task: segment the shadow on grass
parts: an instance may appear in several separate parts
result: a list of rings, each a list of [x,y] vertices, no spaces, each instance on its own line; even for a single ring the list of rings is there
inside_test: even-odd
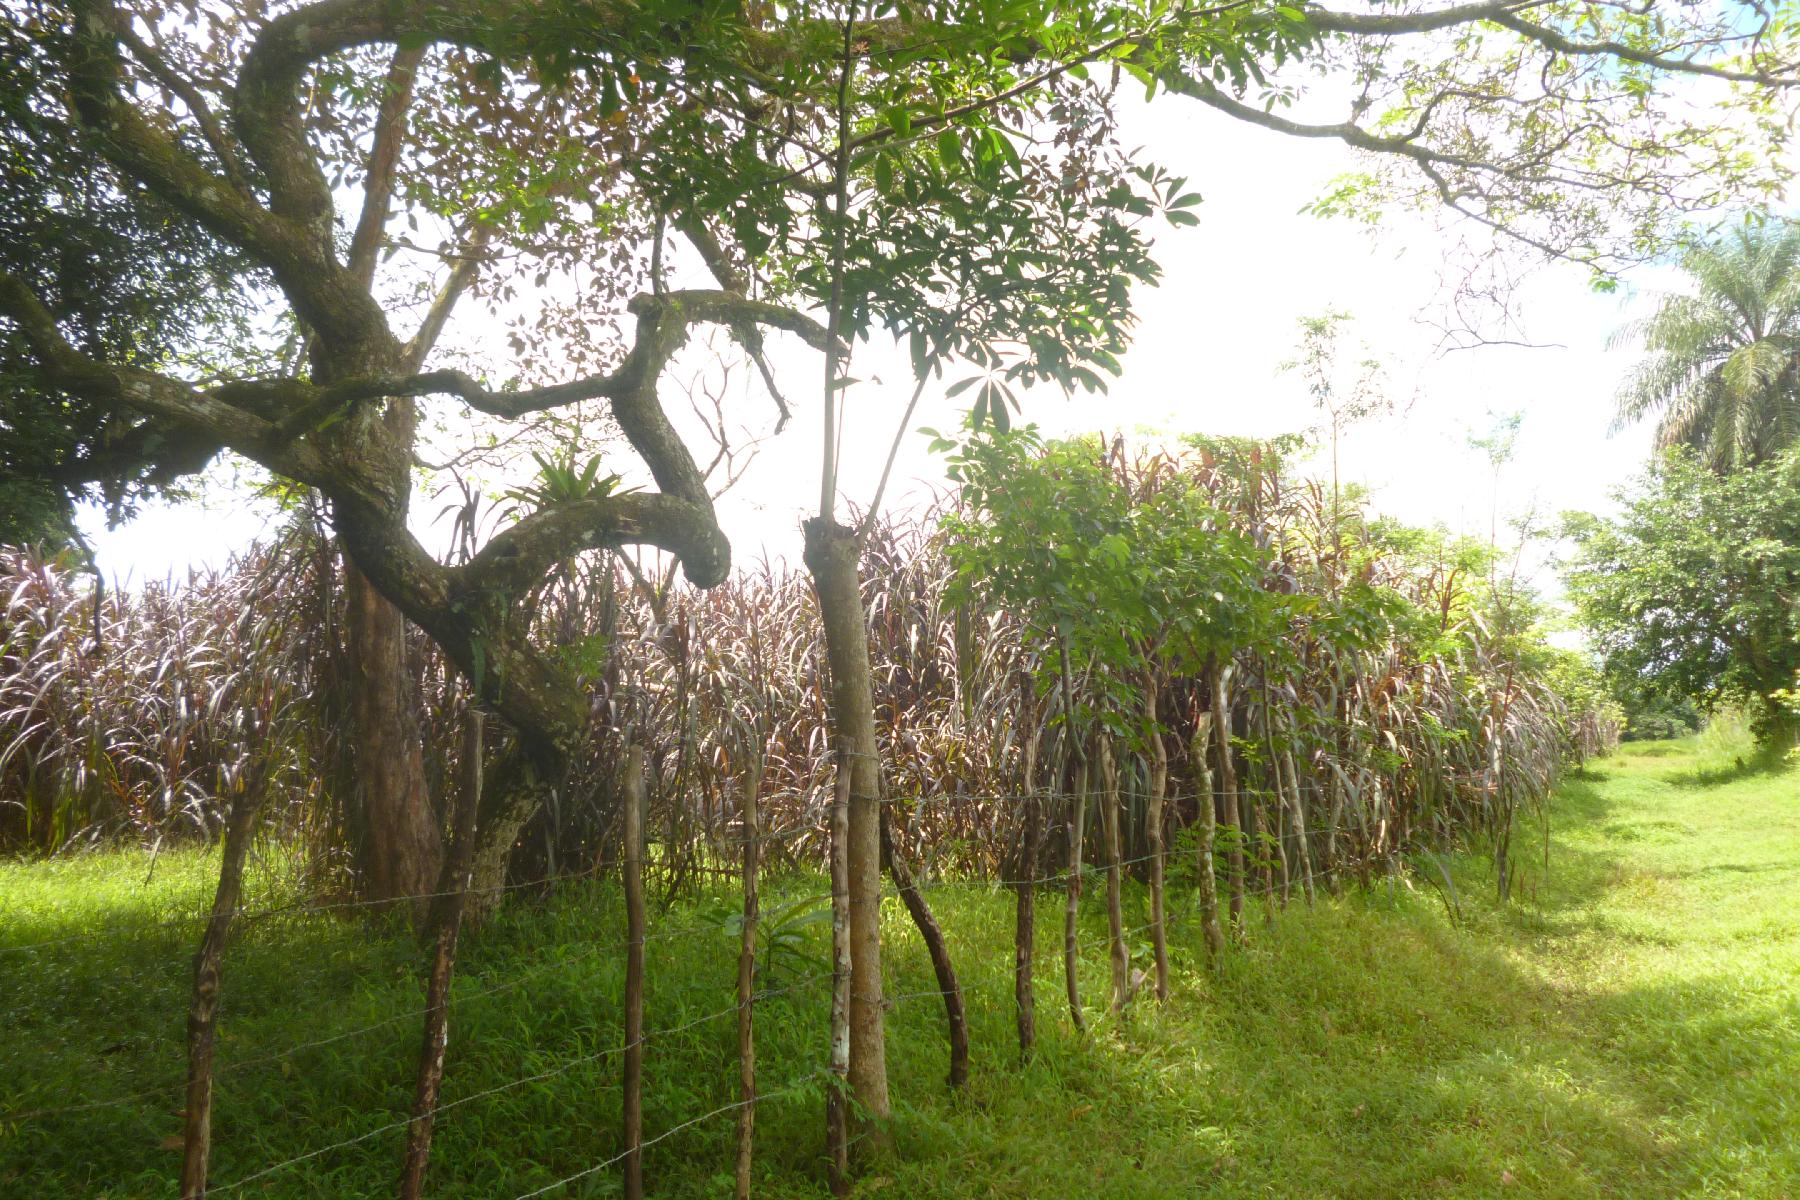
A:
[[[1791,771],[1792,766],[1787,757],[1789,746],[1764,744],[1750,751],[1733,755],[1729,761],[1716,763],[1701,763],[1690,770],[1673,773],[1665,777],[1669,783],[1679,787],[1713,788],[1755,779],[1778,776]]]

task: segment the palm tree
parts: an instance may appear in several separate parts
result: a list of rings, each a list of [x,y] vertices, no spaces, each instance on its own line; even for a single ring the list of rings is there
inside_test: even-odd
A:
[[[1654,313],[1617,331],[1610,344],[1641,341],[1649,355],[1626,380],[1619,393],[1615,430],[1654,413],[1660,414],[1656,440],[1661,447],[1688,446],[1716,470],[1729,471],[1756,465],[1800,440],[1800,225],[1773,222],[1743,226],[1715,242],[1695,246],[1681,261],[1696,287],[1695,293],[1664,296]]]

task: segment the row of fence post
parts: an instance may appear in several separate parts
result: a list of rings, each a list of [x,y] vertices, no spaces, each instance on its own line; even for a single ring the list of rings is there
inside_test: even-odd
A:
[[[457,948],[467,900],[482,787],[483,713],[471,705],[465,718],[460,778],[438,890],[431,898],[427,929],[432,945],[422,1039],[398,1191],[399,1200],[422,1200],[449,1041],[449,1007]],[[220,873],[210,917],[196,955],[187,1030],[187,1073],[181,1200],[203,1200],[208,1188],[214,1057],[224,950],[241,894],[243,873],[263,789],[244,781],[228,815]],[[623,1185],[627,1200],[643,1198],[643,1116],[646,905],[644,881],[646,780],[643,748],[630,744],[624,754],[621,869],[627,925],[623,1010],[622,1095]],[[848,879],[848,813],[852,775],[839,755],[829,816],[829,861],[832,909],[832,990],[825,1129],[829,1179],[834,1194],[846,1194],[850,1185],[850,941]],[[763,759],[757,755],[745,783],[741,801],[743,910],[737,976],[739,1073],[734,1194],[740,1200],[751,1197],[757,1083],[754,1021],[759,914],[760,828],[758,801]],[[968,1047],[959,988],[938,931],[905,864],[895,851],[884,813],[881,832],[884,858],[902,897],[926,931],[935,971],[950,1005],[952,1087],[966,1079]]]

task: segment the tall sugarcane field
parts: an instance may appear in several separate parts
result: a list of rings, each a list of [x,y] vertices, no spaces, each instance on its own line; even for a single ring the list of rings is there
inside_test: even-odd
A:
[[[1420,0],[715,4],[683,0],[11,0],[0,8],[0,1198],[97,1198],[1257,1197],[1791,1200],[1800,1190],[1800,225],[1789,198],[1800,97],[1800,6]]]

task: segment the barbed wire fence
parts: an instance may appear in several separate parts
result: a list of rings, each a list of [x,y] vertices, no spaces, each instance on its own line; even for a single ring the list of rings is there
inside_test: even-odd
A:
[[[197,955],[195,995],[210,987],[214,1004],[223,985],[224,928],[239,937],[267,922],[340,917],[411,902],[430,902],[436,947],[424,1006],[216,1065],[194,1061],[195,1016],[189,1013],[189,1063],[182,1077],[114,1096],[0,1110],[0,1129],[50,1125],[73,1114],[186,1096],[182,1197],[239,1194],[345,1150],[404,1132],[406,1143],[400,1186],[405,1199],[424,1194],[431,1128],[438,1118],[498,1096],[551,1084],[577,1070],[622,1059],[620,1149],[576,1171],[517,1194],[513,1200],[545,1195],[619,1167],[628,1198],[643,1195],[643,1151],[709,1122],[735,1117],[738,1127],[736,1194],[750,1194],[754,1113],[759,1102],[810,1095],[825,1102],[828,1177],[842,1184],[850,1151],[868,1132],[851,1132],[841,1026],[849,984],[847,956],[834,951],[829,967],[774,986],[757,954],[759,852],[772,841],[822,832],[814,829],[761,830],[752,787],[746,787],[738,837],[711,837],[711,851],[740,857],[744,904],[735,924],[742,943],[737,994],[733,1001],[675,1024],[645,1028],[645,947],[720,936],[721,925],[702,922],[647,930],[642,878],[645,863],[642,781],[626,795],[635,796],[636,818],[626,817],[622,860],[555,877],[476,889],[455,850],[470,837],[459,814],[444,879],[433,891],[383,900],[241,905],[228,854],[212,912],[92,927],[63,937],[0,945],[0,963],[49,954],[69,945],[157,930],[190,933],[203,921],[214,955],[208,980],[206,948]],[[414,1103],[405,1115],[214,1182],[209,1178],[210,1130],[197,1131],[193,1099],[221,1078],[239,1079],[274,1067],[287,1072],[312,1052],[393,1030],[424,1032]],[[445,1101],[439,1094],[456,1023],[481,1004],[515,992],[554,972],[615,961],[622,950],[627,961],[620,1005],[623,1033],[617,1043],[567,1054],[552,1063]],[[461,906],[478,895],[595,881],[616,871],[623,877],[627,914],[626,937],[584,945],[471,990],[451,986]],[[734,1017],[738,1020],[737,1059],[738,1089],[733,1099],[645,1135],[642,1102],[646,1048]],[[822,1032],[820,1062],[801,1064],[773,1088],[757,1083],[753,1015],[759,1005],[818,997],[829,983],[831,1003],[812,1015]],[[913,878],[897,871],[882,901],[951,888],[982,890],[1067,888],[1079,900],[1082,881],[1175,857],[1162,849],[1059,871],[1031,870],[1017,878]],[[1118,795],[1117,790],[1047,791],[978,798],[985,804],[1003,805],[1024,800],[1067,806]],[[889,992],[878,998],[885,1007],[962,998],[970,989],[967,976],[946,986]],[[848,906],[842,876],[833,870],[834,886],[780,897],[789,913],[831,901],[834,911]],[[976,995],[1010,1005],[1019,965],[1008,961],[1003,971],[982,970]],[[1253,889],[1242,876],[1232,881],[1235,900],[1285,900],[1296,885],[1284,878]],[[847,783],[835,786],[824,832],[831,857],[843,842],[834,821],[849,801]],[[912,808],[970,798],[883,796],[883,806]],[[1111,931],[1112,943],[1161,930],[1156,920]],[[1268,794],[1260,789],[1212,790],[1205,798]],[[479,793],[479,769],[460,788],[466,803]],[[1335,864],[1316,864],[1310,874],[1322,882],[1340,871]],[[1114,1007],[1128,1003],[1143,980],[1141,974]],[[1199,797],[1172,793],[1167,802]],[[478,751],[463,760],[480,764]]]

